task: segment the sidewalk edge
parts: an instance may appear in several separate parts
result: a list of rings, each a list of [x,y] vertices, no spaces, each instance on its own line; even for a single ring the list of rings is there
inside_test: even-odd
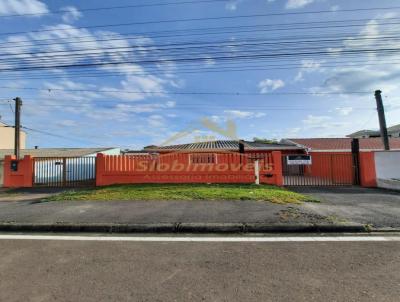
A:
[[[0,232],[60,232],[115,233],[331,233],[352,232],[356,233],[379,232],[389,232],[387,229],[382,230],[378,228],[371,229],[362,224],[275,224],[253,223],[166,223],[144,224],[104,224],[98,223],[94,224],[76,223],[0,223]],[[391,228],[390,232],[400,231],[400,229]]]

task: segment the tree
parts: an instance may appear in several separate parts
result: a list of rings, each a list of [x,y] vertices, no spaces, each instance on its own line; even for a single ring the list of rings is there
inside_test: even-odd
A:
[[[255,142],[260,143],[271,144],[275,144],[279,142],[275,139],[271,139],[263,138],[254,137],[253,140]]]

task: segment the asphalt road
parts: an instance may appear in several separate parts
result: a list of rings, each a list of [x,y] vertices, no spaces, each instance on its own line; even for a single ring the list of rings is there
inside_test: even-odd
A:
[[[0,242],[0,301],[272,301],[400,301],[400,242],[216,242],[149,242],[30,240],[2,240]]]

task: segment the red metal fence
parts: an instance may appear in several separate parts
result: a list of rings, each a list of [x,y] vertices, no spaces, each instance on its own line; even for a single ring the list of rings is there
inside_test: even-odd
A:
[[[76,159],[69,162],[69,158],[61,160],[66,162],[61,165],[60,158],[49,158],[45,160],[46,164],[52,164],[58,169],[43,170],[41,164],[37,164],[40,159],[35,159],[29,155],[17,160],[12,156],[6,156],[4,162],[4,187],[31,187],[35,185],[51,186],[55,176],[62,180],[63,187],[67,183],[72,186],[92,183],[94,168],[96,172],[96,185],[100,186],[112,184],[137,183],[255,183],[255,172],[254,161],[259,160],[260,183],[271,184],[282,186],[284,174],[287,186],[291,184],[287,182],[287,176],[301,177],[305,179],[318,178],[318,184],[323,185],[334,183],[339,185],[350,184],[352,179],[351,154],[330,156],[324,165],[320,164],[321,157],[314,153],[312,155],[314,163],[312,167],[304,167],[303,171],[298,168],[293,168],[289,171],[284,161],[285,166],[282,172],[282,165],[281,152],[274,151],[270,153],[241,154],[237,153],[177,153],[155,156],[111,156],[98,154],[94,163],[94,158],[87,160]],[[361,152],[359,156],[360,176],[360,185],[366,187],[376,187],[376,177],[374,152]],[[316,182],[306,181],[303,185],[312,185]],[[329,175],[330,182],[325,181]],[[86,173],[89,168],[90,174]]]
[[[288,186],[339,186],[356,184],[356,170],[353,161],[354,156],[350,152],[344,153],[310,152],[312,163],[305,165],[290,165],[287,161],[287,156],[283,156],[283,172],[284,184]]]
[[[259,160],[260,174],[260,183],[265,183],[278,185],[282,185],[281,160],[280,162],[281,154],[279,151],[265,154],[261,159],[257,156],[250,154],[228,153],[173,153],[155,156],[151,155],[140,155],[136,156],[122,155],[117,156],[98,154],[97,158],[96,177],[96,186],[115,184],[138,183],[255,183],[254,161]]]

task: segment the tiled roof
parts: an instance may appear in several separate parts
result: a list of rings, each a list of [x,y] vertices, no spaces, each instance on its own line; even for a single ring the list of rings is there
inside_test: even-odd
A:
[[[22,156],[27,155],[31,155],[34,157],[74,157],[85,156],[102,152],[115,148],[39,148],[37,149],[22,149],[20,153]],[[15,151],[12,149],[0,149],[0,159],[4,159],[5,155],[12,155]]]
[[[196,143],[184,144],[165,146],[158,146],[160,147],[153,146],[144,149],[150,151],[211,151],[224,150],[228,151],[234,150],[234,151],[239,149],[239,142],[236,140],[215,140],[217,141],[200,142]],[[272,143],[272,144],[256,142],[243,141],[245,146],[245,150],[254,150],[252,151],[261,150],[279,150],[288,149],[290,150],[299,148],[293,145],[288,144]]]
[[[295,139],[288,139],[284,141],[288,142],[289,141],[301,146],[304,146],[313,150],[330,151],[350,151],[352,138],[297,138]],[[383,150],[384,148],[382,141],[382,139],[378,137],[379,138],[363,138],[359,139],[360,146],[360,150]],[[391,149],[400,150],[400,138],[390,138],[390,145]]]

